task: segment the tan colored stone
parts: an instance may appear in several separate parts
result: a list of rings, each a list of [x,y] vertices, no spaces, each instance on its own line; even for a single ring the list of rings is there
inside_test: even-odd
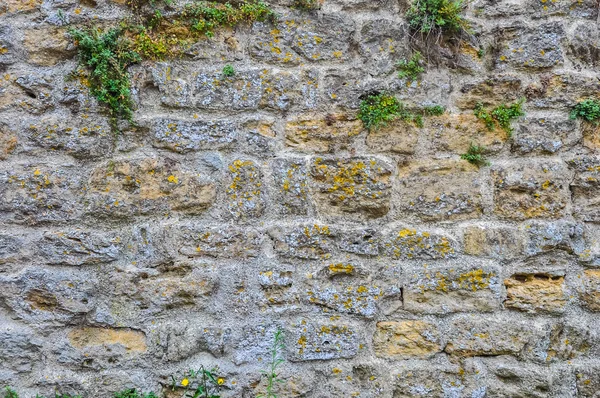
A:
[[[584,123],[582,127],[583,131],[583,142],[584,146],[596,151],[600,150],[600,127],[592,123]]]
[[[337,149],[345,148],[351,143],[352,139],[362,131],[362,122],[346,114],[304,114],[287,122],[285,128],[285,141],[286,145],[302,152],[331,152]]]
[[[9,13],[26,12],[34,10],[38,8],[41,4],[43,0],[2,0],[0,3],[0,16],[5,12]]]
[[[581,289],[579,296],[583,303],[583,305],[592,311],[600,311],[600,270],[595,269],[593,270],[588,270],[584,271],[580,279],[579,279],[582,283]]]
[[[483,80],[476,83],[465,84],[460,91],[465,94],[458,98],[456,103],[459,108],[472,110],[479,102],[486,106],[497,105],[519,99],[522,95],[522,85],[521,80],[515,77],[507,76],[502,76],[497,78]]]
[[[196,174],[181,169],[177,163],[152,157],[139,159],[112,161],[98,167],[92,172],[89,184],[90,189],[88,194],[91,201],[92,210],[99,211],[114,215],[127,215],[144,214],[159,210],[167,211],[172,210],[195,214],[205,210],[214,202],[216,195],[214,184],[201,180]]]
[[[124,347],[127,352],[144,352],[147,350],[146,339],[144,333],[127,329],[114,329],[94,327],[86,327],[75,329],[70,332],[68,336],[70,342],[72,346],[78,349],[84,349],[96,346],[106,346],[118,344]]]
[[[492,169],[492,175],[494,186],[494,200],[495,204],[494,211],[496,215],[508,219],[521,220],[533,218],[559,218],[565,214],[566,206],[570,199],[569,184],[569,175],[566,165],[560,161],[545,160],[541,161],[526,161],[503,166],[497,166]]]
[[[484,123],[475,117],[472,113],[466,114],[449,114],[445,114],[437,117],[427,118],[425,121],[424,131],[433,152],[450,152],[458,154],[462,154],[467,152],[471,144],[485,147],[487,151],[495,152],[501,150],[509,135],[503,129],[497,128],[491,130],[486,127]]]
[[[482,198],[480,190],[480,178],[478,168],[465,161],[446,160],[434,161],[428,159],[423,161],[411,163],[399,169],[399,199],[398,206],[403,212],[413,214],[421,219],[430,221],[439,220],[450,220],[477,218],[481,216],[482,210]]]
[[[8,158],[9,155],[13,152],[16,147],[18,141],[16,136],[11,132],[7,129],[0,126],[0,160],[4,160]]]
[[[554,276],[543,274],[516,274],[504,281],[507,291],[507,299],[504,303],[506,307],[517,309],[528,312],[562,312],[566,303],[565,295],[563,290],[564,280],[564,276]]]
[[[38,28],[40,29],[27,30],[25,33],[24,45],[28,52],[29,56],[29,61],[35,64],[43,66],[52,66],[72,56],[73,52],[69,47],[69,40],[66,34],[66,30],[62,28],[50,27]]]
[[[414,358],[425,359],[430,357],[441,351],[441,347],[439,343],[439,333],[436,327],[428,322],[412,321],[388,322],[378,322],[376,331],[373,337],[373,343],[375,354],[379,357],[394,359],[403,359]]]
[[[523,250],[523,240],[515,230],[514,228],[492,227],[482,226],[467,226],[464,231],[464,253],[470,255],[491,257],[501,259],[509,259],[518,257]]]
[[[366,140],[367,147],[376,152],[389,152],[405,154],[413,154],[418,141],[419,129],[412,123],[397,119],[384,126],[380,126],[370,130]]]

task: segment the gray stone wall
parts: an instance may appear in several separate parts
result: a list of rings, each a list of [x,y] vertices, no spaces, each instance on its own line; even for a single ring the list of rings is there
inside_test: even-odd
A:
[[[281,17],[275,24],[261,22],[218,31],[214,38],[200,41],[183,58],[162,62],[146,62],[132,67],[137,126],[121,123],[119,134],[112,132],[105,114],[81,79],[67,79],[76,66],[76,48],[65,33],[66,24],[112,24],[129,13],[127,6],[106,0],[1,0],[0,13],[0,384],[12,385],[25,396],[62,392],[102,398],[126,387],[159,392],[170,385],[170,375],[202,365],[219,365],[226,397],[253,397],[264,391],[264,370],[275,329],[285,330],[286,361],[281,370],[279,397],[598,397],[600,389],[600,127],[568,118],[576,102],[598,95],[600,54],[596,0],[476,0],[466,10],[475,33],[461,42],[432,44],[435,55],[418,81],[399,80],[394,64],[411,55],[410,33],[403,17],[407,4],[393,0],[325,0],[319,11],[307,12],[292,9],[288,0],[269,1]],[[443,105],[445,115],[425,118],[423,128],[399,120],[369,132],[356,117],[361,95],[386,90],[411,107]],[[490,132],[472,113],[477,102],[492,106],[525,98],[526,116],[515,122],[512,136],[499,129]],[[473,142],[488,147],[491,166],[478,168],[459,158]],[[220,72],[225,64],[233,65],[237,74],[228,78]]]

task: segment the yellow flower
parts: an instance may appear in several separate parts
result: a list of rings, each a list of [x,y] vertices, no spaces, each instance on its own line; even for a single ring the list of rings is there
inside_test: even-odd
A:
[[[181,385],[185,387],[189,384],[189,380],[186,378],[185,378],[181,381]]]
[[[218,385],[223,385],[225,381],[223,378],[218,378],[217,381]]]

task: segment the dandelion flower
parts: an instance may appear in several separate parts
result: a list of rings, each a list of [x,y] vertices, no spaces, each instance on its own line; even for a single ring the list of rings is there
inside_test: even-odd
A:
[[[181,381],[181,385],[185,387],[188,386],[189,382],[190,381],[186,378],[185,378]]]
[[[223,378],[218,378],[217,381],[218,385],[223,385],[225,381]]]

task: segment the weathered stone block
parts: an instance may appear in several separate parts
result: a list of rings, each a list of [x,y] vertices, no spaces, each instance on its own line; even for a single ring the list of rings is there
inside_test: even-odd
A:
[[[22,253],[22,249],[24,248],[24,243],[21,237],[18,237],[11,234],[0,234],[0,265],[14,262],[16,261],[25,259]]]
[[[0,328],[0,360],[3,364],[0,373],[0,380],[7,381],[14,381],[9,378],[14,377],[16,373],[22,373],[31,372],[35,364],[40,361],[41,353],[41,348],[43,340],[35,335],[30,329],[12,324],[4,319]]]
[[[294,15],[281,18],[275,27],[269,24],[255,23],[252,30],[259,35],[252,43],[250,53],[254,58],[272,63],[290,64],[294,65],[304,61],[314,62],[319,61],[347,61],[351,55],[350,44],[350,38],[354,30],[354,22],[341,16],[324,14],[317,19],[310,19],[305,15]]]
[[[46,327],[59,326],[83,321],[85,315],[92,311],[97,300],[97,289],[98,281],[94,274],[79,270],[75,273],[67,271],[39,269],[27,269],[22,273],[13,277],[4,277],[0,279],[0,296],[17,317],[38,327]]]
[[[52,66],[72,56],[74,48],[70,44],[66,34],[66,29],[54,27],[44,27],[37,29],[30,29],[25,32],[24,45],[29,55],[29,62],[43,66]]]
[[[598,390],[600,392],[600,367],[596,365],[589,365],[581,365],[576,368],[576,384],[578,397],[585,398],[596,398]]]
[[[286,334],[286,343],[288,358],[294,362],[300,361],[323,360],[327,360],[345,358],[352,358],[357,355],[359,348],[359,337],[357,331],[353,328],[343,325],[309,323],[304,320],[296,324],[292,324],[288,334]]]
[[[498,128],[490,131],[483,123],[472,114],[464,114],[452,115],[447,113],[440,116],[428,118],[425,121],[424,131],[431,149],[432,153],[449,152],[460,154],[466,153],[472,144],[485,147],[487,152],[496,152],[502,149],[509,135],[503,130]]]
[[[176,324],[166,324],[158,327],[152,332],[156,335],[155,342],[156,346],[151,347],[154,355],[165,360],[172,361],[179,361],[190,357],[202,352],[207,352],[216,357],[222,356],[230,337],[230,330],[214,326],[207,326],[200,322],[195,323],[190,321]]]
[[[499,38],[501,43],[501,47],[496,62],[496,66],[500,69],[506,69],[507,65],[517,68],[530,68],[534,69],[555,67],[563,64],[564,60],[564,56],[560,45],[565,41],[566,35],[561,22],[550,22],[534,28],[527,28],[522,26],[518,26],[502,29]]]
[[[482,209],[481,183],[477,167],[463,161],[428,161],[412,163],[399,169],[399,198],[398,207],[404,212],[428,221],[449,220],[476,218],[480,217]]]
[[[513,141],[512,150],[522,154],[555,153],[567,149],[577,144],[581,139],[581,133],[578,128],[577,123],[573,120],[538,118],[534,119],[527,119],[517,130]]]
[[[449,354],[468,357],[473,356],[520,355],[528,343],[536,338],[536,330],[530,322],[520,322],[514,319],[503,318],[499,319],[480,317],[465,316],[454,319],[451,323],[446,347],[443,350]]]
[[[509,227],[479,226],[467,226],[464,231],[464,252],[470,255],[490,257],[498,259],[512,259],[518,257],[523,250],[523,238],[519,232],[513,228]]]
[[[384,289],[376,284],[359,281],[353,281],[342,283],[334,283],[330,282],[324,283],[308,279],[306,283],[310,286],[305,289],[304,296],[307,301],[314,304],[342,313],[357,314],[369,318],[374,317],[378,311],[377,303],[385,294]]]
[[[592,311],[600,311],[600,270],[593,269],[595,270],[585,270],[580,276],[579,280],[581,284],[579,287],[579,298],[583,306]]]
[[[507,298],[504,304],[506,307],[534,313],[539,312],[562,313],[567,302],[564,288],[564,276],[544,274],[539,273],[537,274],[515,274],[503,281],[507,291]]]
[[[271,306],[279,306],[296,305],[299,301],[297,288],[294,285],[294,272],[289,270],[277,270],[262,271],[259,275],[259,282],[262,292],[264,295],[266,305]]]
[[[155,147],[164,148],[177,152],[182,153],[199,150],[213,150],[229,148],[237,141],[238,132],[236,126],[231,122],[223,120],[211,121],[189,121],[170,119],[157,119],[152,126],[152,133]]]
[[[290,229],[279,227],[272,228],[268,233],[274,241],[275,252],[282,257],[314,260],[322,258],[329,258],[335,247],[332,233],[328,226],[321,226],[316,224],[299,226]]]
[[[113,345],[119,345],[124,347],[125,351],[130,353],[139,352],[144,352],[147,350],[146,337],[142,332],[126,329],[117,329],[94,327],[82,327],[84,328],[74,329],[69,332],[68,337],[71,345],[80,350],[86,350],[95,347],[100,347],[104,346],[106,348]]]
[[[381,244],[383,253],[396,259],[438,259],[455,257],[455,253],[457,250],[457,242],[450,237],[428,231],[405,228],[396,232],[390,233],[391,237]]]
[[[450,312],[471,311],[492,311],[500,307],[500,290],[498,273],[495,269],[477,268],[471,270],[456,268],[430,268],[425,265],[423,269],[413,275],[403,291],[404,309],[408,311],[420,313],[434,313],[441,314]]]
[[[365,71],[373,75],[385,74],[395,70],[397,62],[401,59],[406,58],[408,53],[407,42],[408,31],[405,25],[397,20],[381,19],[366,21],[360,30],[359,51],[363,59]]]
[[[404,154],[413,154],[417,145],[419,133],[419,129],[412,123],[404,121],[398,119],[390,122],[386,125],[371,129],[368,134],[366,142],[368,148],[376,152],[388,152]]]
[[[128,217],[156,212],[168,213],[172,211],[180,211],[184,213],[195,214],[201,213],[212,205],[216,196],[214,184],[183,168],[180,164],[172,159],[149,157],[138,159],[110,161],[95,168],[90,177],[88,187],[87,198],[89,202],[88,211],[98,217]]]
[[[598,338],[598,334],[595,327],[586,323],[584,319],[578,319],[574,322],[562,321],[552,326],[550,336],[550,342],[546,361],[569,361],[577,358],[589,356],[596,357],[598,352],[597,344]]]
[[[14,131],[4,124],[0,122],[0,161],[6,159],[13,153],[17,146],[18,142],[17,136]]]
[[[41,119],[39,122],[31,123],[26,128],[27,137],[36,145],[42,148],[46,151],[62,151],[76,158],[83,159],[95,158],[107,155],[112,152],[114,135],[106,122],[102,119],[90,120],[86,120],[85,124],[76,121],[72,124],[67,122],[62,118],[58,116],[49,116]]]
[[[352,142],[354,137],[362,131],[362,122],[355,119],[347,114],[339,113],[333,114],[304,114],[287,121],[285,128],[285,141],[286,145],[302,152],[318,152],[331,153],[342,149],[346,149]]]
[[[343,252],[351,253],[368,256],[375,256],[379,254],[379,248],[381,236],[377,231],[369,228],[343,231],[340,235],[338,242],[338,248]]]
[[[33,165],[20,166],[16,165],[9,170],[0,171],[0,209],[9,220],[13,222],[35,224],[45,222],[58,222],[76,219],[80,216],[82,208],[80,198],[83,186],[82,177],[78,169],[72,166],[52,167],[46,165],[37,167]]]
[[[478,103],[488,106],[496,106],[502,103],[508,103],[518,100],[523,94],[522,80],[517,77],[509,75],[503,75],[496,77],[492,77],[465,84],[460,91],[462,94],[457,100],[457,106],[461,109],[472,111]]]
[[[219,258],[249,258],[258,256],[262,239],[260,235],[254,230],[247,230],[232,228],[204,227],[182,227],[178,237],[179,247],[179,253],[189,257],[206,257],[204,256]]]
[[[278,159],[273,162],[272,167],[272,171],[275,181],[275,188],[278,192],[280,198],[277,202],[282,213],[296,215],[307,215],[311,207],[309,200],[309,189],[307,179],[307,169],[303,159],[295,158],[297,159]]]
[[[461,366],[445,364],[441,365],[419,362],[410,362],[406,363],[401,363],[394,369],[393,392],[393,398],[421,398],[464,397],[479,398],[485,396],[486,392],[486,388],[481,381],[477,381],[476,376],[481,370],[466,369]]]
[[[582,23],[575,27],[569,42],[569,50],[568,54],[572,60],[579,64],[582,64],[588,67],[597,67],[600,63],[600,40],[598,28],[594,24]]]
[[[502,360],[492,358],[486,361],[486,366],[489,370],[489,379],[487,391],[489,396],[522,397],[542,398],[551,396],[553,391],[560,393],[557,388],[559,384],[554,378],[554,374],[548,367],[538,366],[531,364],[525,365],[521,362],[507,358]]]
[[[440,336],[437,327],[429,322],[416,320],[418,321],[402,321],[378,322],[376,331],[373,337],[373,345],[375,353],[378,357],[393,359],[426,359],[431,357],[442,350],[440,343]]]
[[[585,227],[581,224],[563,221],[549,222],[536,222],[527,222],[522,227],[527,238],[525,249],[526,255],[536,255],[540,253],[558,250],[562,250],[572,254],[580,254],[584,251],[586,246],[583,235]]]
[[[378,158],[327,159],[315,158],[312,162],[310,173],[315,185],[317,207],[319,212],[324,215],[342,216],[351,214],[362,219],[376,218],[381,217],[388,213],[390,207],[391,185],[390,179],[392,171],[391,166]]]
[[[584,221],[596,222],[600,221],[600,157],[588,156],[590,157],[579,157],[571,159],[567,162],[570,168],[575,171],[575,176],[570,185],[574,209],[574,216]]]
[[[503,218],[518,220],[541,217],[552,218],[558,218],[565,215],[570,195],[568,191],[569,172],[565,165],[559,161],[541,160],[543,161],[530,161],[494,166],[492,170],[494,189],[495,214]]]
[[[263,185],[263,174],[261,169],[255,162],[248,160],[234,160],[228,167],[228,187],[226,191],[228,202],[228,209],[231,215],[236,219],[256,218],[262,216],[265,206],[265,188]]]
[[[43,239],[37,245],[38,251],[45,259],[48,264],[65,265],[85,265],[107,263],[117,260],[119,253],[119,237],[78,230],[72,230],[61,232],[46,232]]]

